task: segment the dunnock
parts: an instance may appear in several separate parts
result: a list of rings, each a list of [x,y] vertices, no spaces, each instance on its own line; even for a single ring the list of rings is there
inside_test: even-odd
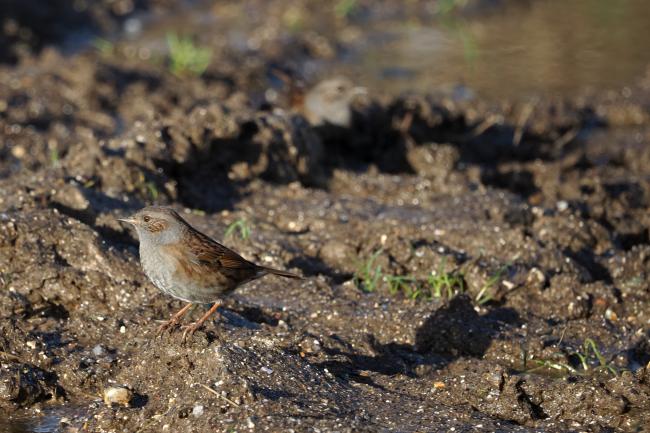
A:
[[[199,320],[185,328],[183,339],[195,332],[221,305],[223,297],[245,283],[268,274],[272,274],[292,278],[302,278],[295,274],[254,264],[190,226],[180,215],[171,208],[153,206],[142,209],[130,217],[118,220],[134,225],[140,241],[140,259],[144,272],[154,285],[163,292],[188,303],[159,328],[159,332],[176,325],[194,303],[215,303]]]
[[[351,125],[352,113],[350,104],[356,97],[367,94],[365,87],[356,87],[349,79],[342,77],[337,77],[322,81],[304,95],[303,105],[302,109],[309,122],[314,126],[332,125],[338,127],[347,128]]]

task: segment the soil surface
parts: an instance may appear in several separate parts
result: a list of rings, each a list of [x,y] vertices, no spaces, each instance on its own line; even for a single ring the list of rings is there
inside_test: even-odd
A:
[[[61,45],[43,46],[42,40],[57,38],[63,25],[4,37],[0,78],[0,416],[18,431],[23,422],[58,414],[54,432],[331,431],[501,431],[645,431],[650,418],[650,75],[622,90],[568,101],[541,99],[533,103],[494,103],[447,94],[392,96],[366,94],[351,102],[352,117],[349,125],[314,125],[294,96],[301,92],[296,65],[341,49],[341,42],[317,38],[316,32],[284,33],[271,31],[278,18],[270,14],[256,38],[266,37],[243,55],[211,34],[201,35],[213,56],[204,74],[171,74],[168,59],[136,51],[131,39],[63,55]],[[156,337],[156,327],[183,305],[159,292],[141,272],[135,233],[115,219],[153,203],[173,206],[195,227],[258,263],[301,273],[303,281],[268,276],[238,289],[215,319],[184,343],[179,331]],[[98,29],[118,27],[139,11],[172,10],[165,2],[96,2],[92,14]],[[90,23],[55,5],[43,12],[68,17],[67,30]],[[106,404],[103,396],[112,388],[128,388],[126,403]],[[190,316],[197,319],[206,307],[196,306]],[[36,23],[21,14],[14,23]],[[273,10],[281,10],[285,2],[272,1]]]

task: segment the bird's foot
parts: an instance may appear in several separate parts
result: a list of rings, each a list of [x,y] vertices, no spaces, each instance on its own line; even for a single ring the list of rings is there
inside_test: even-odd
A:
[[[172,318],[164,323],[158,327],[156,332],[156,336],[161,337],[164,333],[166,331],[171,328],[173,328],[172,329],[178,325],[179,321],[180,320],[176,318]]]
[[[196,322],[190,325],[186,325],[182,326],[182,329],[184,329],[182,336],[182,341],[185,342],[187,337],[193,335],[195,331],[201,327],[203,323],[199,321]]]
[[[191,336],[196,330],[200,328],[203,324],[213,313],[217,311],[222,302],[219,301],[214,303],[210,309],[197,321],[190,325],[186,325],[182,327],[184,330],[182,338],[182,341],[185,342],[187,336],[189,335]]]
[[[193,305],[189,303],[171,317],[168,321],[159,326],[157,330],[157,336],[161,336],[166,330],[174,327],[179,324],[179,323],[182,318]]]

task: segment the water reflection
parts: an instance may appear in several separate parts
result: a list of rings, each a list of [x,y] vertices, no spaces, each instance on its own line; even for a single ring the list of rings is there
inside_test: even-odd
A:
[[[0,419],[0,432],[7,433],[52,433],[60,431],[60,414],[54,413],[50,413],[38,418],[26,419],[21,418],[9,420]]]
[[[349,70],[373,88],[397,93],[408,90],[425,92],[437,87],[464,84],[487,98],[526,98],[534,95],[575,96],[591,89],[619,89],[642,77],[650,61],[650,53],[647,48],[650,23],[650,9],[646,0],[579,0],[571,1],[550,0],[520,3],[513,2],[486,15],[469,17],[445,16],[431,24],[397,22],[392,24],[370,25],[369,32],[357,41],[345,66],[330,64],[332,70]],[[409,72],[395,74],[396,70]]]

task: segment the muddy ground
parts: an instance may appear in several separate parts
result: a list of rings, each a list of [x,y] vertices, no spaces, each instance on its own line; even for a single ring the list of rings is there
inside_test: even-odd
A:
[[[650,422],[650,75],[620,91],[596,93],[576,101],[540,100],[535,104],[495,103],[440,94],[400,96],[368,95],[355,101],[352,125],[332,131],[315,128],[283,97],[265,101],[265,89],[286,92],[276,75],[285,55],[289,75],[299,61],[339,49],[339,41],[315,40],[312,33],[295,33],[287,40],[270,31],[264,46],[243,56],[225,46],[213,46],[213,60],[203,75],[172,75],[165,60],[153,61],[127,55],[133,42],[63,55],[60,46],[13,39],[0,67],[0,402],[7,431],[27,421],[58,413],[56,432],[342,431],[645,431]],[[304,274],[303,281],[266,277],[238,289],[221,314],[183,344],[179,331],[156,339],[155,328],[183,304],[159,293],[140,271],[136,234],[115,220],[151,203],[172,205],[198,228],[259,263]],[[116,26],[138,9],[166,7],[164,2],[142,2],[92,13]],[[125,386],[133,392],[127,405],[107,405],[101,400],[106,388]],[[243,237],[237,229],[224,239],[227,226],[243,220],[251,233]]]

